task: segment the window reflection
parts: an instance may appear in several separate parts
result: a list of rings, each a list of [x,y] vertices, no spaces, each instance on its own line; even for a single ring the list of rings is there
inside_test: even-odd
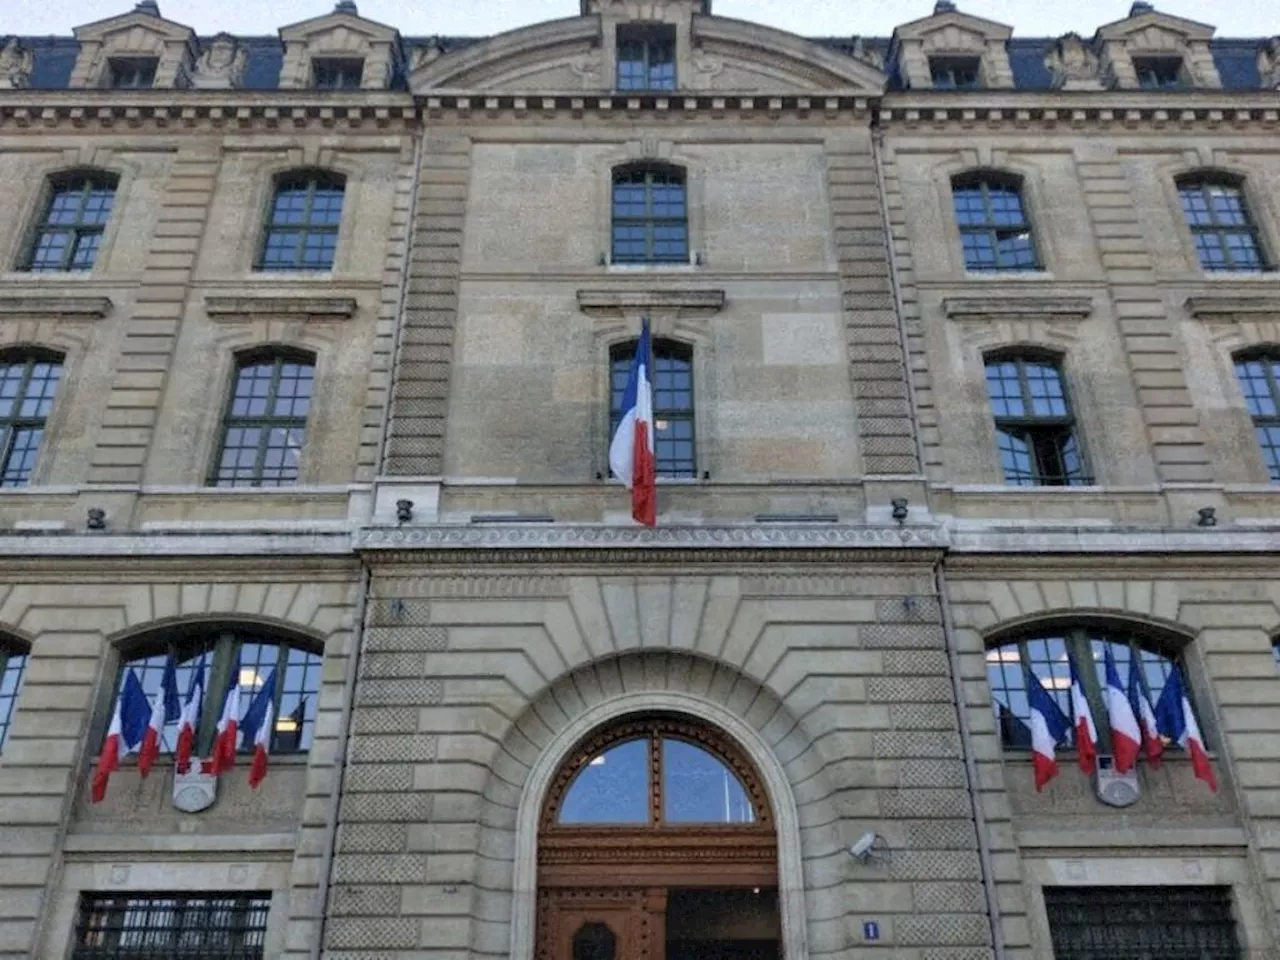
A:
[[[663,818],[669,823],[751,823],[754,819],[754,810],[740,781],[722,762],[701,748],[680,740],[664,739],[662,743],[663,783]]]
[[[648,740],[637,739],[614,746],[592,759],[577,775],[566,795],[560,809],[560,822],[581,824],[622,823],[645,823],[649,821],[648,758]]]

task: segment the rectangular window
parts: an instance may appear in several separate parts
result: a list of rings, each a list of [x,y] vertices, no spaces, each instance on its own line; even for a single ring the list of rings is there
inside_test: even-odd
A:
[[[112,58],[108,61],[110,86],[115,89],[148,89],[153,86],[158,65],[158,58]]]
[[[667,91],[676,89],[676,62],[675,58],[676,38],[674,26],[663,24],[626,24],[617,28],[617,90],[622,91]]]
[[[263,960],[270,893],[251,893],[198,893],[194,894],[136,893],[113,895],[86,893],[81,896],[72,960],[185,960],[189,958],[216,958],[220,960]]]
[[[315,89],[328,90],[355,90],[361,88],[364,64],[363,58],[317,58],[312,61],[314,85]]]
[[[980,57],[936,57],[929,59],[933,89],[966,90],[980,89],[981,85],[980,78]]]
[[[1134,57],[1133,62],[1139,85],[1143,89],[1167,90],[1182,88],[1182,59],[1178,57]]]
[[[1098,960],[1102,958],[1152,958],[1156,960],[1239,960],[1242,956],[1232,914],[1231,888],[1216,886],[1149,886],[1145,887],[1045,887],[1044,894],[1055,960]]]

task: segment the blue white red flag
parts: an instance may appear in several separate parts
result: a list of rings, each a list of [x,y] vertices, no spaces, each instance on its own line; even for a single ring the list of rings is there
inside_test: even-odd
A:
[[[108,732],[101,748],[91,787],[91,801],[98,804],[104,799],[111,773],[118,769],[121,759],[140,746],[151,715],[151,707],[136,675],[131,668],[125,671],[120,694],[116,701]]]
[[[1155,709],[1160,731],[1172,741],[1178,743],[1190,756],[1195,776],[1206,783],[1213,792],[1217,791],[1216,780],[1194,712],[1186,695],[1180,669],[1175,665],[1166,683]]]
[[[1149,764],[1153,769],[1158,768],[1164,748],[1163,740],[1160,735],[1155,715],[1148,696],[1142,686],[1140,679],[1140,662],[1136,660],[1130,663],[1128,694],[1131,704],[1141,730],[1144,752]]]
[[[1043,687],[1042,683],[1034,673],[1026,671],[1026,682],[1030,712],[1030,727],[1032,743],[1035,784],[1038,793],[1059,771],[1055,755],[1056,745],[1063,739],[1070,726],[1068,719],[1056,701]]]
[[[150,716],[139,753],[138,767],[142,777],[147,777],[159,752],[164,725],[168,722],[179,719],[180,711],[177,688],[176,667],[173,657],[169,656],[166,660],[162,677],[161,689],[157,692],[151,704]]]
[[[276,671],[273,670],[264,685],[255,695],[243,719],[242,729],[245,740],[253,742],[255,749],[251,763],[249,779],[250,786],[256,789],[266,776],[270,744],[275,718]]]
[[[631,491],[633,519],[648,527],[656,526],[656,472],[652,385],[652,361],[649,320],[645,319],[632,363],[621,407],[621,417],[610,446],[609,460],[612,473]]]
[[[1127,773],[1135,767],[1142,743],[1142,736],[1137,718],[1127,694],[1121,684],[1112,653],[1111,646],[1108,642],[1105,646],[1105,678],[1104,695],[1111,732],[1112,748],[1116,772]]]
[[[221,713],[217,722],[215,739],[209,772],[217,776],[234,768],[237,745],[242,696],[240,658],[238,652],[232,664],[232,670]]]
[[[200,658],[193,669],[190,679],[187,693],[181,707],[175,765],[178,772],[184,774],[188,772],[204,693],[204,669],[203,658]]]
[[[1074,659],[1070,663],[1072,719],[1080,769],[1087,774],[1094,774],[1096,767],[1096,750],[1098,737],[1096,728],[1089,703],[1080,680]]]

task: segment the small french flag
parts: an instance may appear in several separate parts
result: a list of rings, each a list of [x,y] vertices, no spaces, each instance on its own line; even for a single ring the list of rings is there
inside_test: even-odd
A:
[[[1071,689],[1070,693],[1077,752],[1080,769],[1087,774],[1094,774],[1096,767],[1096,749],[1098,738],[1097,731],[1088,701],[1083,689],[1074,660],[1070,660]]]
[[[190,764],[204,691],[204,666],[202,657],[193,670],[179,720],[179,729],[175,763],[177,771],[184,774],[190,769]]]
[[[1032,743],[1035,785],[1038,793],[1059,771],[1055,755],[1056,745],[1063,739],[1070,725],[1065,715],[1055,699],[1046,691],[1036,674],[1026,671],[1026,684],[1030,709],[1030,727]]]
[[[1105,678],[1104,696],[1111,730],[1112,749],[1116,771],[1123,774],[1135,768],[1142,741],[1142,735],[1131,703],[1119,679],[1110,644],[1105,645]]]
[[[111,773],[119,769],[120,761],[141,744],[152,712],[146,696],[134,671],[130,668],[125,673],[120,693],[115,704],[109,728],[100,752],[91,787],[91,801],[99,804],[104,799]]]
[[[1160,731],[1172,741],[1177,743],[1187,751],[1191,759],[1195,777],[1207,783],[1213,793],[1217,791],[1217,784],[1198,724],[1186,694],[1179,668],[1175,665],[1162,692],[1156,707]]]
[[[238,652],[232,664],[232,670],[224,700],[222,710],[216,725],[216,734],[209,772],[215,775],[219,775],[234,768],[237,745],[241,698],[240,659]]]
[[[646,317],[643,321],[641,334],[632,363],[621,407],[622,415],[610,446],[609,460],[612,473],[631,491],[633,519],[648,527],[656,526],[656,467],[653,408],[651,343],[649,321]]]
[[[138,764],[141,777],[146,778],[159,753],[164,726],[168,723],[179,719],[181,712],[177,688],[176,668],[174,660],[172,656],[166,658],[161,687],[152,702],[149,722],[140,748]]]
[[[1159,732],[1157,721],[1149,699],[1141,684],[1139,674],[1140,662],[1135,660],[1130,664],[1129,683],[1129,698],[1141,730],[1144,752],[1149,765],[1154,769],[1158,768],[1164,748],[1164,744]]]
[[[243,722],[243,730],[245,738],[253,741],[255,748],[250,768],[249,783],[255,790],[265,777],[267,772],[269,750],[274,724],[276,680],[276,671],[273,670],[264,685],[255,695],[245,715]]]

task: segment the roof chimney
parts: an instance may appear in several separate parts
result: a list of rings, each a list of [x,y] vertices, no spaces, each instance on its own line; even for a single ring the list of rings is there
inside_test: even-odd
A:
[[[952,0],[937,0],[934,10],[934,15],[938,15],[957,12],[957,4]]]
[[[1150,14],[1155,12],[1154,4],[1145,0],[1137,0],[1132,5],[1129,14],[1130,19],[1144,14]]]
[[[136,13],[141,13],[156,17],[161,19],[161,13],[156,0],[141,0],[137,4],[134,11]]]

